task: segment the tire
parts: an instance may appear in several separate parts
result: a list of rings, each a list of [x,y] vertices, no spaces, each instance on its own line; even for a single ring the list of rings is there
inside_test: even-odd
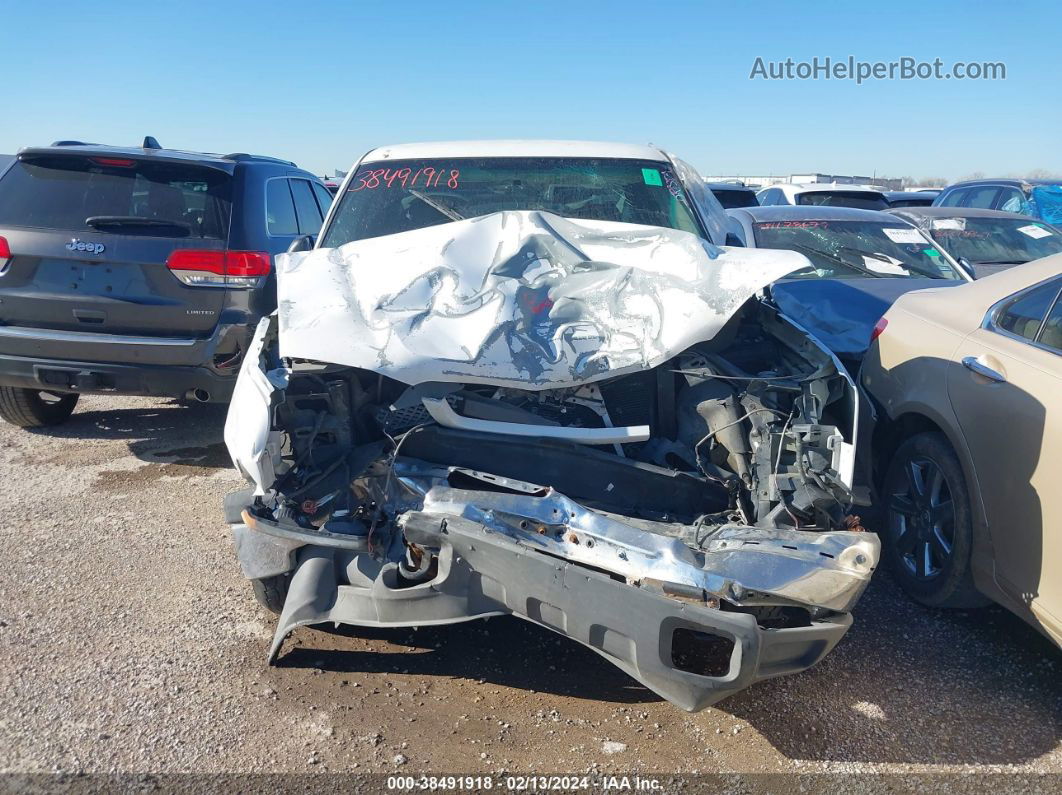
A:
[[[66,421],[72,414],[79,398],[78,393],[60,393],[16,387],[0,386],[0,416],[8,423],[25,428],[34,428],[58,425]]]
[[[251,580],[252,589],[256,600],[261,605],[271,612],[278,615],[281,613],[286,599],[290,578],[290,574],[283,574],[261,579]]]
[[[946,438],[941,433],[920,433],[904,441],[896,451],[885,474],[882,491],[884,528],[882,539],[886,561],[905,593],[928,607],[965,608],[987,605],[990,601],[978,592],[973,582],[971,567],[973,528],[969,494],[960,463]]]

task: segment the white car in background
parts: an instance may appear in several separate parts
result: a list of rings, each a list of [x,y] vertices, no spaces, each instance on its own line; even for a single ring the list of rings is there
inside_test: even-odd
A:
[[[764,188],[756,194],[760,206],[791,205],[807,205],[845,207],[870,210],[885,210],[889,208],[889,202],[883,191],[870,186],[833,183],[810,183],[806,184],[778,184]]]

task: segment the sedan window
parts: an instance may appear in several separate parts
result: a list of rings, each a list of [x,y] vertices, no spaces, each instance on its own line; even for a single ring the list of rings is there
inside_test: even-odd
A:
[[[960,190],[954,190],[945,193],[943,198],[938,204],[938,206],[959,206],[964,198],[969,193],[969,189],[964,189]]]
[[[994,325],[998,329],[1023,338],[1031,342],[1036,341],[1048,311],[1056,301],[1061,286],[1058,278],[1032,289],[1014,298],[997,313]]]
[[[997,200],[997,208],[1003,211],[1012,212],[1027,215],[1032,215],[1029,203],[1025,195],[1021,190],[1011,187],[1006,187],[1002,189],[1000,196]]]
[[[966,199],[965,206],[984,209],[991,209],[994,205],[995,199],[999,192],[998,186],[982,186],[973,189],[968,195]]]
[[[1056,351],[1062,354],[1062,301],[1057,299],[1047,318],[1038,340],[1039,343]]]

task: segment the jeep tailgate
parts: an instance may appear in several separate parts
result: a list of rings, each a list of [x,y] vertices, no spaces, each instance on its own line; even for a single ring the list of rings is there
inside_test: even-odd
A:
[[[225,287],[186,287],[165,265],[174,249],[224,250],[229,226],[231,176],[223,171],[182,163],[87,155],[24,155],[0,178],[0,236],[5,239],[12,255],[0,274],[0,324],[41,329],[188,338],[209,336],[225,304]]]

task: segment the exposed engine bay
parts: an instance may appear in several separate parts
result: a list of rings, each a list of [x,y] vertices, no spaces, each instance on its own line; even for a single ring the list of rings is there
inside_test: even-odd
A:
[[[285,355],[277,316],[263,320],[245,365],[225,433],[233,459],[256,488],[233,496],[226,505],[242,566],[264,604],[282,614],[270,655],[276,656],[286,635],[296,626],[328,622],[373,626],[431,625],[511,612],[589,645],[661,695],[686,709],[700,709],[759,678],[806,669],[842,637],[878,559],[878,542],[850,512],[858,397],[851,379],[828,353],[762,299],[752,298],[739,305],[712,335],[646,369],[574,381],[561,388],[519,389],[508,378],[405,382],[376,370]]]

